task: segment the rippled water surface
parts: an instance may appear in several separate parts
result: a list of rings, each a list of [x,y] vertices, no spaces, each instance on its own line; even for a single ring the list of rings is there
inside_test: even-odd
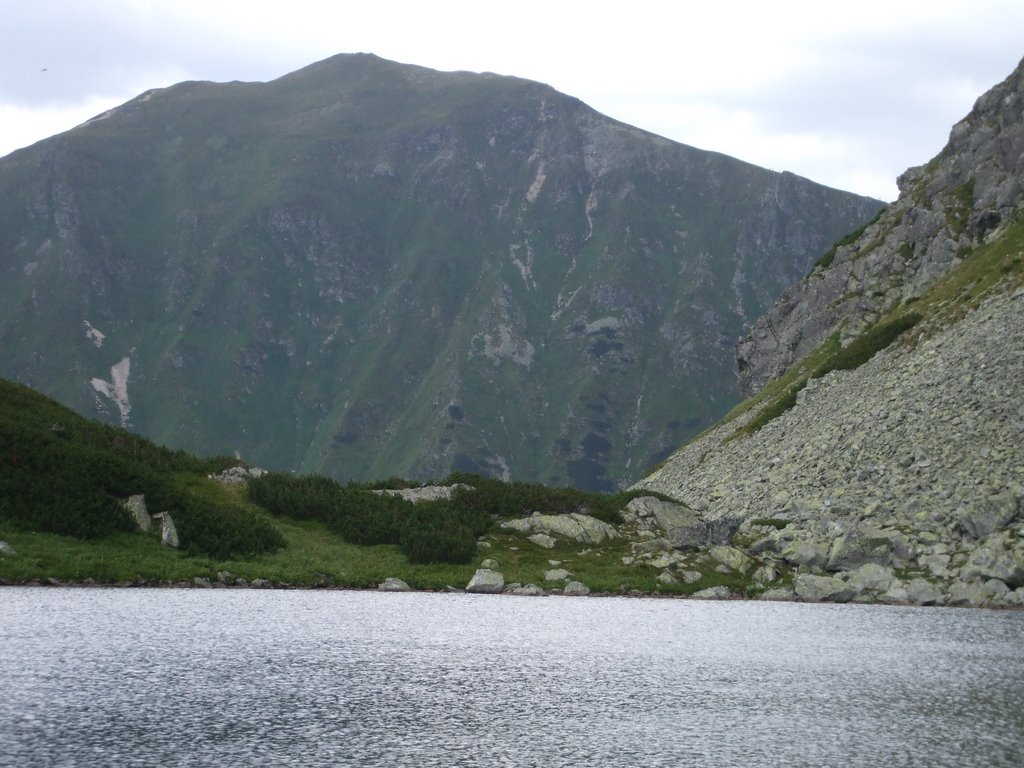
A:
[[[0,766],[855,766],[1024,766],[1024,613],[939,609],[607,598],[544,598],[355,592],[0,588]]]

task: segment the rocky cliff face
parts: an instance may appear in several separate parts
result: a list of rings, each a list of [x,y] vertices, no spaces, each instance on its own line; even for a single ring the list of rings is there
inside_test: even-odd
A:
[[[758,320],[738,345],[736,354],[740,389],[748,397],[820,345],[829,335],[838,330],[844,342],[856,337],[894,307],[919,297],[933,282],[959,263],[965,254],[1017,214],[1021,204],[1024,173],[1024,62],[1003,82],[978,99],[971,113],[951,129],[950,140],[940,155],[925,166],[908,170],[899,178],[900,198],[853,240],[835,248],[805,279],[787,289],[770,311]]]
[[[436,72],[360,55],[332,58],[270,83],[188,83],[144,94],[72,131],[0,159],[0,375],[24,382],[87,414],[99,415],[164,443],[205,454],[238,452],[259,465],[352,478],[439,477],[454,469],[603,490],[628,481],[725,412],[735,399],[730,345],[838,236],[867,220],[881,204],[665,140],[597,114],[578,101],[537,83],[499,76]]]
[[[837,249],[834,261],[788,291],[741,346],[745,387],[752,388],[789,368],[786,377],[751,400],[749,409],[682,448],[638,486],[670,494],[706,517],[729,517],[739,524],[732,542],[760,573],[767,596],[845,601],[852,599],[933,604],[1024,605],[1024,284],[1024,166],[1024,70],[1020,69],[978,101],[971,115],[954,128],[950,144],[935,161],[902,176],[902,197],[850,243]],[[839,342],[866,330],[870,336],[895,318],[917,320],[915,327],[861,366],[814,377],[822,359],[842,354]],[[772,408],[779,414],[756,430],[744,429]],[[792,576],[783,588],[776,586],[782,573]]]

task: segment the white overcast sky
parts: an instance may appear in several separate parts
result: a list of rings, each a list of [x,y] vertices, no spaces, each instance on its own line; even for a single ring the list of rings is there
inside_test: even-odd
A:
[[[542,81],[616,119],[693,146],[718,151],[776,170],[789,170],[828,185],[889,200],[896,197],[895,177],[908,167],[926,162],[944,146],[951,125],[966,114],[978,96],[1008,75],[1024,55],[1024,1],[979,0],[955,2],[909,0],[706,2],[519,0],[509,3],[451,0],[427,2],[275,0],[0,0],[0,156],[68,129],[148,89],[187,80],[267,81],[334,54],[359,51],[442,70],[490,71]]]

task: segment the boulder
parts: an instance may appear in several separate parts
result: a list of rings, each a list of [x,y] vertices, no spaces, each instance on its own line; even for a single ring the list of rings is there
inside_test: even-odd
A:
[[[563,589],[563,595],[572,596],[582,596],[590,594],[590,588],[581,582],[577,581],[569,581]]]
[[[511,589],[508,593],[510,594],[530,596],[542,596],[546,595],[545,590],[537,585],[531,583]]]
[[[922,578],[915,578],[906,584],[905,588],[907,601],[917,605],[933,605],[945,603],[945,597],[941,589],[936,585]]]
[[[143,494],[131,495],[127,500],[122,502],[131,515],[139,531],[144,532],[149,532],[153,527],[153,520],[148,512]]]
[[[656,581],[662,584],[671,585],[678,584],[678,581],[670,571],[664,570],[656,577]]]
[[[14,549],[10,544],[5,541],[0,541],[0,555],[7,556],[11,556],[16,554]]]
[[[829,555],[829,547],[826,543],[815,541],[800,540],[791,542],[784,546],[780,554],[783,560],[798,567],[804,567],[815,570],[819,570],[827,563]]]
[[[467,586],[466,591],[472,593],[482,593],[491,594],[500,593],[504,587],[504,580],[503,575],[499,572],[484,568],[481,568],[476,570],[471,580]]]
[[[1016,495],[1008,490],[1001,493],[991,495],[979,502],[968,507],[961,508],[959,512],[959,523],[962,530],[971,537],[979,540],[1004,529],[1020,514],[1020,502]]]
[[[405,581],[395,577],[387,577],[378,587],[379,591],[396,592],[404,592],[411,591],[410,587]]]
[[[884,593],[891,587],[895,578],[893,572],[888,567],[874,563],[867,563],[849,573],[846,582],[858,596],[867,592]]]
[[[733,594],[727,586],[719,585],[701,590],[692,594],[691,597],[699,599],[727,599],[733,597]]]
[[[713,559],[732,570],[741,573],[745,573],[753,566],[754,561],[737,548],[721,545],[710,548],[709,554]]]
[[[618,539],[620,535],[613,526],[591,516],[580,513],[573,513],[566,515],[545,515],[536,512],[532,516],[504,522],[500,527],[521,531],[533,531],[541,533],[559,535],[580,543],[596,545],[608,539]]]
[[[499,565],[498,561],[493,558],[485,558],[480,564],[480,568],[496,571],[499,570]]]
[[[152,517],[154,524],[158,523],[160,526],[160,536],[162,544],[175,548],[179,548],[179,539],[173,519],[169,512],[155,513]]]
[[[631,500],[627,505],[627,509],[642,517],[653,517],[663,531],[671,547],[681,549],[696,549],[707,545],[709,537],[708,526],[698,513],[680,504],[661,500],[654,497],[641,497]]]
[[[994,544],[990,546],[982,546],[972,552],[961,571],[960,578],[964,581],[982,581],[993,578],[1003,582],[1012,588],[1024,586],[1024,557],[1019,553],[1013,550],[1003,550]]]
[[[556,539],[545,533],[537,533],[527,537],[528,540],[540,547],[547,549],[553,549],[556,545]]]
[[[780,587],[767,590],[759,595],[757,599],[768,601],[792,601],[795,597],[794,593],[791,589]]]
[[[396,496],[413,503],[428,501],[446,501],[451,499],[456,492],[463,489],[471,490],[471,486],[459,483],[446,486],[439,486],[435,485],[404,489],[388,489],[373,491],[378,494]]]
[[[985,582],[976,581],[968,583],[961,581],[954,582],[949,589],[946,602],[950,605],[963,605],[978,607],[990,603],[996,596],[990,580]]]
[[[849,602],[856,594],[853,588],[839,578],[802,573],[796,576],[794,582],[794,591],[797,599],[810,602]]]
[[[891,559],[888,536],[875,528],[855,526],[834,540],[830,548],[826,568],[830,571],[841,571],[854,569],[866,563],[885,565],[889,564]]]
[[[752,578],[753,581],[762,585],[771,583],[775,581],[779,578],[779,574],[776,568],[769,564],[759,566],[753,573]]]

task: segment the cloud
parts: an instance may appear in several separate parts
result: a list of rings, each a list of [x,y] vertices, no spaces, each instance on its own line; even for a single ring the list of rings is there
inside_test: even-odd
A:
[[[1024,28],[1024,4],[999,0],[827,3],[792,0],[788,2],[668,3],[640,0],[611,10],[594,3],[522,0],[511,6],[485,6],[466,0],[436,0],[432,3],[385,0],[360,4],[295,0],[284,3],[261,0],[93,0],[88,3],[38,0],[6,8],[0,65],[0,155],[71,126],[149,89],[187,80],[269,80],[340,52],[369,51],[393,60],[445,70],[489,71],[543,81],[612,117],[687,144],[722,152],[763,166],[792,171],[830,185],[888,198],[895,196],[895,177],[910,165],[924,162],[941,149],[951,125],[969,110],[974,99],[1011,71],[1023,53],[1019,31]]]

